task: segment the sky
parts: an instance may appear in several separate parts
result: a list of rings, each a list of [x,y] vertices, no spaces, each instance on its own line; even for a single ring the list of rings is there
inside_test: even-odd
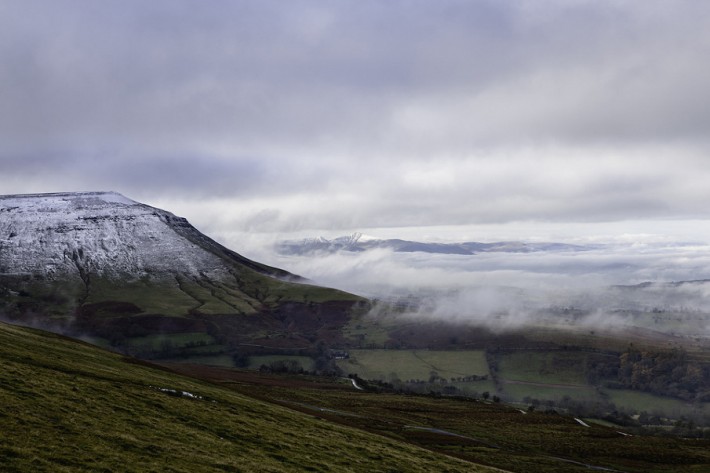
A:
[[[710,2],[702,0],[536,0],[245,1],[149,0],[0,0],[0,194],[109,189],[188,218],[198,228],[239,248],[241,237],[253,236],[341,234],[355,230],[379,229],[382,233],[469,239],[493,238],[510,233],[526,238],[588,235],[671,234],[710,242]]]

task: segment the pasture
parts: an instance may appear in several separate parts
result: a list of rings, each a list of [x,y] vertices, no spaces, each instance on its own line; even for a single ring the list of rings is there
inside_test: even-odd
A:
[[[376,349],[374,350],[351,350],[350,359],[338,361],[338,366],[346,373],[358,374],[361,378],[370,379],[392,380],[397,379],[405,381],[410,380],[429,380],[434,372],[440,377],[445,379],[469,377],[474,375],[480,377],[490,375],[483,350],[461,351],[409,350],[388,350]]]

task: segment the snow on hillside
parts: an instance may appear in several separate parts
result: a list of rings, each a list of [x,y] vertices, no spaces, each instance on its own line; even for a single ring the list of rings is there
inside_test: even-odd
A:
[[[168,212],[139,203],[113,192],[84,192],[78,193],[38,194],[0,196],[0,274],[41,274],[49,277],[66,273],[81,275],[89,271],[107,275],[127,273],[136,276],[152,273],[184,273],[195,274],[199,272],[224,271],[224,264],[220,258],[175,232],[175,225],[187,225],[186,221]]]

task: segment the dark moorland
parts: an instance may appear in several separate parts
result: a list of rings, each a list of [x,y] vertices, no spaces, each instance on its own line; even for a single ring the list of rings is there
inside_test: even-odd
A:
[[[350,379],[268,374],[183,364],[168,366],[196,378],[178,375],[166,369],[45,332],[0,323],[0,403],[0,431],[3,471],[15,472],[34,471],[408,471],[489,471],[483,464],[518,472],[550,472],[587,471],[591,467],[632,472],[709,471],[710,465],[710,440],[649,437],[617,426],[603,426],[551,412],[527,412],[495,403],[467,399],[370,393],[357,389]]]

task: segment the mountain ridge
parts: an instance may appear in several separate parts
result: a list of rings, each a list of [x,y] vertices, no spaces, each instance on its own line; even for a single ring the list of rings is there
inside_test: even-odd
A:
[[[316,286],[284,270],[259,263],[223,246],[200,232],[185,219],[167,211],[134,201],[114,192],[83,192],[0,196],[0,316],[15,322],[28,323],[74,335],[97,337],[126,352],[137,337],[168,334],[184,346],[205,343],[212,348],[212,353],[232,353],[240,343],[308,347],[320,340],[343,342],[339,328],[346,323],[353,307],[365,303],[364,299],[338,290]],[[185,334],[199,334],[186,341]]]
[[[159,234],[162,229],[148,221],[156,217],[166,226],[195,245],[209,251],[219,257],[227,257],[258,272],[277,277],[296,280],[303,279],[285,271],[255,262],[223,246],[195,229],[185,218],[176,216],[170,212],[134,201],[116,192],[86,192],[70,193],[33,194],[0,196],[0,213],[3,217],[0,223],[0,263],[30,266],[32,274],[42,270],[33,266],[30,261],[47,261],[47,252],[54,253],[48,257],[54,260],[51,264],[60,268],[64,266],[56,258],[58,252],[51,245],[53,241],[66,246],[66,239],[55,234],[69,233],[74,240],[92,246],[80,238],[84,231],[99,230],[104,234],[88,236],[101,238],[101,250],[107,253],[112,269],[135,271],[136,267],[123,258],[118,247],[107,247],[118,237],[125,243],[127,235],[114,235],[111,227],[119,231],[124,230],[112,224],[102,225],[103,220],[145,221],[154,234]],[[34,252],[28,254],[30,247],[45,249],[45,254]],[[103,261],[98,269],[102,271],[110,271],[107,262]],[[180,245],[179,251],[184,252],[189,250],[185,245]],[[84,248],[64,248],[73,251],[79,251],[84,252]],[[22,242],[12,241],[18,236],[26,240]],[[147,241],[128,242],[136,246]],[[41,217],[42,223],[35,221],[32,216]],[[8,273],[5,269],[0,266],[0,273]],[[62,251],[62,262],[68,256]]]
[[[437,254],[474,255],[478,253],[493,252],[527,253],[549,251],[587,251],[593,249],[599,249],[600,245],[581,245],[553,242],[500,241],[487,243],[474,241],[447,243],[427,242],[398,239],[380,239],[357,232],[350,235],[328,239],[323,237],[309,238],[298,240],[285,240],[277,243],[275,247],[277,252],[283,255],[308,255],[321,253],[354,252],[361,252],[376,249],[384,249],[396,252],[420,252]]]

